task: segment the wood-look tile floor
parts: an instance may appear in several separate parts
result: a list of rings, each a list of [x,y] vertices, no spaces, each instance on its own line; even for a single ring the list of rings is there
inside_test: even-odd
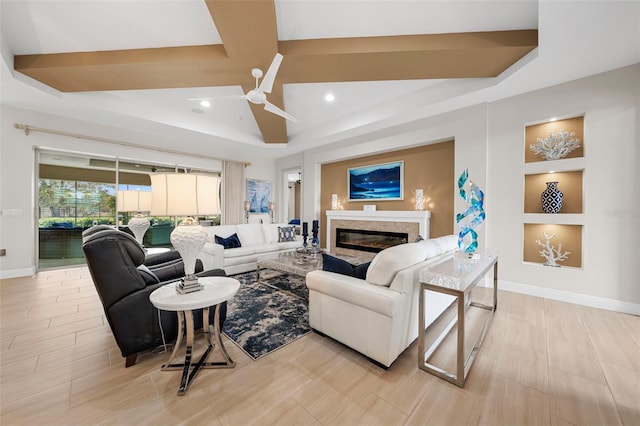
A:
[[[254,363],[229,340],[225,345],[238,366],[230,370],[202,370],[185,396],[177,397],[180,372],[159,370],[167,354],[143,353],[135,366],[127,369],[113,340],[86,266],[39,273],[33,277],[0,281],[0,421],[1,425],[190,424],[225,425],[270,424],[379,425],[520,425],[531,424],[564,425],[640,425],[640,317],[500,291],[497,313],[463,390],[417,368],[417,343],[409,347],[387,371],[333,340],[312,333]]]

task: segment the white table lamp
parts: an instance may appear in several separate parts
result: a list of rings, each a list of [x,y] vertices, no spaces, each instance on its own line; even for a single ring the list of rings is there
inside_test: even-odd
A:
[[[172,244],[180,254],[184,263],[185,277],[175,289],[182,294],[200,289],[195,274],[195,266],[198,253],[206,242],[207,232],[193,216],[199,216],[219,214],[220,210],[219,194],[220,178],[216,176],[193,174],[160,173],[151,175],[152,191],[152,199],[151,214],[155,216],[189,216],[172,231],[170,238]]]
[[[137,212],[129,221],[127,225],[134,235],[139,244],[143,245],[143,239],[146,232],[150,226],[150,221],[141,212],[149,212],[151,209],[151,192],[147,192],[138,190],[122,190],[117,192],[117,200],[118,210],[124,212]]]

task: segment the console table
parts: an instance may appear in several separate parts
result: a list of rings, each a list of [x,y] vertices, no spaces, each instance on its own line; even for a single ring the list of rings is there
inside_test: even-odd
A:
[[[178,294],[175,289],[177,282],[168,284],[157,289],[149,295],[151,303],[159,309],[170,311],[176,311],[178,316],[178,334],[174,348],[167,362],[162,366],[162,370],[182,370],[183,372],[178,394],[183,396],[201,368],[235,368],[235,363],[229,356],[222,342],[220,334],[219,314],[220,304],[232,298],[238,291],[240,284],[238,280],[227,277],[201,277],[197,279],[203,286],[202,290],[186,294]],[[208,345],[198,361],[192,366],[192,355],[194,339],[194,329],[193,310],[202,309],[203,315],[203,329]],[[186,342],[185,359],[183,363],[171,363],[177,354],[183,339],[183,331],[186,327]],[[207,362],[207,359],[216,346],[220,351],[224,359],[220,362]],[[214,323],[212,327],[209,323],[209,310],[210,306],[215,306]],[[213,337],[210,329],[213,328]]]
[[[424,370],[459,386],[463,387],[469,370],[481,345],[497,306],[498,253],[494,248],[476,254],[476,258],[468,258],[465,253],[454,253],[449,259],[420,271],[419,322],[419,342],[418,357],[419,367]],[[454,300],[449,307],[434,321],[426,328],[425,295],[428,290],[453,296]],[[439,357],[440,364],[449,364],[450,357],[437,352],[445,344],[454,345],[456,350],[454,373],[450,372],[442,366],[437,366],[432,363]],[[474,301],[472,295],[473,289],[490,291],[489,298],[493,299],[491,304]],[[493,267],[493,290],[476,286]],[[469,324],[469,317],[474,317],[473,324]],[[475,333],[469,333],[469,328],[475,328]]]

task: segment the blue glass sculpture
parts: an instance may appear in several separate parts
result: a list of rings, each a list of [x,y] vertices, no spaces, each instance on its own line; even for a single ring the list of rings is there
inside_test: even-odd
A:
[[[478,236],[477,231],[485,219],[485,213],[483,207],[484,194],[482,190],[468,179],[468,169],[465,169],[458,179],[458,185],[460,196],[467,202],[467,208],[464,212],[458,213],[456,219],[460,230],[458,240],[458,248],[466,253],[474,253],[478,246],[477,240]],[[469,189],[465,191],[465,186],[469,181]]]

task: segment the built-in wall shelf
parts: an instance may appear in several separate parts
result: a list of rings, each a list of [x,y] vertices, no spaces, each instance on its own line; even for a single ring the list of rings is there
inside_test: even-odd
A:
[[[523,216],[523,223],[544,224],[556,224],[579,225],[584,225],[584,215],[580,214],[557,214],[535,213],[525,213]]]
[[[578,214],[583,212],[583,170],[576,170],[560,172],[533,174],[526,174],[524,177],[524,213],[545,213],[542,208],[541,195],[543,191],[547,188],[547,182],[558,182],[557,187],[563,194],[563,203],[559,213],[555,214]]]
[[[525,129],[524,147],[525,151],[525,163],[542,162],[549,162],[545,158],[540,155],[533,152],[529,147],[537,143],[538,138],[547,138],[552,133],[556,135],[562,131],[571,132],[575,133],[575,138],[579,139],[579,147],[571,151],[563,158],[568,159],[584,157],[584,116],[575,117],[559,120],[550,121],[526,126]]]
[[[559,249],[563,252],[570,252],[567,259],[557,263],[561,266],[570,266],[578,268],[582,268],[582,241],[583,225],[561,224],[524,223],[523,230],[523,261],[526,262],[544,264],[546,259],[538,252],[543,249],[535,240],[539,240],[544,245],[546,241],[545,234],[554,236],[549,242],[555,249]]]
[[[541,162],[528,163],[524,165],[524,174],[537,174],[581,170],[585,170],[585,162],[584,158],[570,158],[568,159],[552,160]]]
[[[582,244],[584,225],[583,183],[585,170],[584,151],[584,116],[580,116],[566,119],[533,124],[525,126],[524,149],[523,202],[523,262],[534,264],[545,265],[546,259],[539,253],[546,248],[536,242],[546,243],[545,234],[550,237],[549,244],[553,249],[569,252],[566,260],[556,262],[562,267],[582,268]],[[535,144],[538,138],[546,138],[552,133],[556,134],[561,131],[574,132],[581,145],[562,158],[548,161],[530,149],[530,145]],[[547,182],[557,182],[557,188],[563,193],[562,206],[558,213],[545,213],[542,207],[541,195],[547,187]]]

